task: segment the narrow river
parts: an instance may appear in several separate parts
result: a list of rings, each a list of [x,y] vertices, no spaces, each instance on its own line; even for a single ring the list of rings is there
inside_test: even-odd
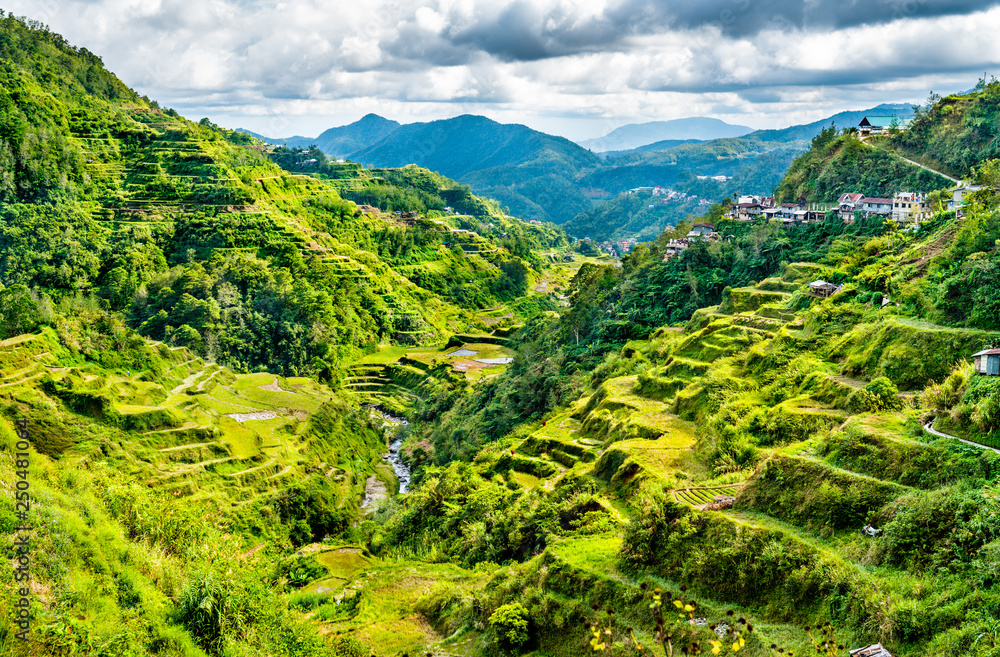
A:
[[[408,491],[411,475],[409,466],[403,462],[400,455],[403,439],[399,434],[399,428],[409,424],[405,418],[396,417],[374,406],[369,406],[370,410],[379,415],[390,427],[388,433],[392,436],[389,446],[389,452],[385,458],[390,464],[399,483],[399,494],[404,494]]]

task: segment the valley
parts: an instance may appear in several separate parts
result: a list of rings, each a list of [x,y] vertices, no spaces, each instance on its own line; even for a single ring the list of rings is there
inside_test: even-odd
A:
[[[969,93],[932,99],[904,130],[867,136],[818,124],[600,157],[566,140],[468,115],[434,124],[398,124],[374,116],[325,134],[325,143],[366,151],[379,167],[330,160],[318,149],[277,147],[204,119],[195,123],[128,88],[94,55],[41,26],[0,12],[0,482],[0,524],[8,566],[0,570],[0,653],[24,656],[311,657],[666,655],[803,653],[833,631],[832,656],[879,643],[895,657],[993,655],[1000,636],[1000,369],[1000,172],[996,133],[1000,83],[984,79]],[[677,176],[681,221],[646,211],[654,191],[622,195],[598,213],[581,192],[660,184],[648,172],[683,168],[773,190],[776,199],[830,204],[806,220],[735,212],[715,180]],[[918,211],[901,216],[838,207],[843,195],[893,194],[928,186]],[[618,258],[600,252],[594,242],[631,233],[649,237]],[[905,158],[967,182],[963,187],[901,159]],[[589,231],[593,240],[575,239],[556,223]],[[414,165],[413,148],[437,145]]]

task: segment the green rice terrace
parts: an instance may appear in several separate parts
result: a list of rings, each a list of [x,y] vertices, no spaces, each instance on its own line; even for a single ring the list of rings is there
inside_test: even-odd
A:
[[[317,150],[270,148],[249,135],[186,119],[127,88],[92,54],[44,28],[0,12],[0,481],[0,530],[7,567],[0,569],[0,654],[21,657],[246,657],[254,654],[299,657],[575,657],[579,655],[813,654],[818,633],[836,632],[830,657],[879,643],[895,657],[1000,655],[1000,378],[995,375],[1000,341],[1000,165],[992,159],[1000,83],[982,81],[969,95],[940,99],[918,113],[910,130],[947,146],[949,170],[980,185],[957,209],[945,209],[950,190],[931,191],[932,217],[910,226],[863,215],[846,222],[835,210],[807,225],[727,221],[728,199],[615,260],[553,225],[531,225],[455,181],[418,166],[375,169],[332,160]],[[820,189],[833,199],[863,182],[881,188],[913,174],[888,144],[930,163],[942,159],[893,134],[875,156],[852,158],[854,136],[829,127],[795,163],[785,191]],[[712,221],[723,238],[678,244],[695,221]]]

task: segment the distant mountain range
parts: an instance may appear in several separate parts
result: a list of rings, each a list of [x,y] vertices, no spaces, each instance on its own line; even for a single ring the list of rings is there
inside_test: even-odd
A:
[[[730,124],[715,118],[698,117],[663,121],[656,121],[622,126],[599,138],[589,139],[577,142],[583,147],[596,152],[628,150],[667,140],[697,140],[704,141],[713,139],[743,136],[754,131],[750,127]]]
[[[329,129],[314,138],[298,136],[283,138],[271,138],[246,130],[241,131],[268,142],[283,145],[290,148],[307,148],[314,145],[329,156],[343,157],[360,150],[385,138],[401,126],[398,122],[370,113],[353,123]]]
[[[770,194],[775,180],[780,180],[795,154],[808,148],[810,140],[832,122],[841,127],[857,124],[865,114],[894,114],[907,119],[913,112],[908,105],[881,105],[867,110],[839,113],[822,120],[783,129],[755,131],[714,119],[697,118],[624,126],[608,135],[624,144],[659,137],[638,147],[597,154],[565,138],[546,134],[518,124],[502,124],[482,116],[466,115],[424,123],[403,124],[372,114],[348,125],[331,128],[317,137],[272,138],[249,133],[270,143],[303,148],[315,145],[329,156],[343,157],[368,166],[391,167],[417,164],[469,185],[476,194],[493,197],[518,217],[564,224],[632,187],[681,184],[698,176],[734,176],[733,182],[718,186],[719,198],[733,192]],[[743,136],[716,137],[698,141],[713,130],[735,132]],[[591,230],[593,237],[613,234],[618,227],[609,225],[607,231]]]

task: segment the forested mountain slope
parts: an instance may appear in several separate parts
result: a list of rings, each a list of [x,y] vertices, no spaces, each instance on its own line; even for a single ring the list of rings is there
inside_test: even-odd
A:
[[[382,457],[386,448],[384,421],[360,405],[358,389],[340,385],[352,360],[383,345],[444,341],[456,331],[485,330],[488,322],[514,324],[508,303],[522,298],[544,260],[538,251],[567,244],[560,230],[534,227],[500,213],[494,202],[474,196],[468,188],[422,169],[363,171],[356,166],[299,174],[278,166],[284,155],[268,151],[250,136],[188,121],[127,89],[95,56],[35,23],[0,14],[0,395],[3,400],[0,440],[5,455],[16,448],[29,456],[2,460],[4,477],[28,481],[32,503],[28,516],[16,516],[13,495],[0,499],[0,531],[31,531],[30,631],[26,642],[16,636],[13,570],[2,575],[0,653],[18,655],[202,655],[266,654],[352,656],[368,652],[351,636],[325,638],[289,598],[323,567],[297,551],[345,531],[360,520],[362,501],[393,493],[397,482]],[[15,422],[22,422],[28,447],[18,447]],[[293,153],[290,168],[302,169],[303,159]],[[446,203],[469,215],[444,213]]]
[[[131,93],[87,52],[79,53],[53,35],[5,18],[4,48],[19,54],[3,60],[3,165],[0,279],[5,285],[24,284],[56,299],[67,294],[97,295],[128,315],[130,323],[143,334],[184,346],[237,368],[271,367],[290,374],[327,373],[340,361],[385,340],[413,341],[448,331],[448,321],[470,323],[472,310],[510,299],[527,281],[523,274],[514,285],[502,268],[506,262],[519,261],[501,242],[527,256],[531,247],[561,239],[557,234],[502,219],[495,204],[464,203],[479,214],[469,222],[477,227],[492,223],[497,232],[454,237],[448,224],[423,219],[405,224],[375,208],[364,212],[342,199],[335,184],[281,170],[251,137],[217,128],[206,120],[196,125]],[[421,288],[406,268],[430,262],[468,272],[451,287]],[[375,195],[398,188],[370,178],[354,166],[345,171],[353,195],[372,187]],[[474,199],[466,190],[437,177],[456,199]],[[468,243],[468,249],[451,249],[455,241]],[[400,251],[399,240],[412,246]]]
[[[648,237],[650,232],[662,229],[663,222],[638,222],[619,211],[618,202],[602,208],[603,204],[631,188],[650,186],[676,187],[702,176],[732,176],[733,180],[701,187],[708,199],[716,201],[736,193],[770,195],[795,156],[807,148],[809,141],[834,122],[840,129],[856,125],[864,115],[891,113],[904,118],[912,115],[913,108],[905,105],[883,105],[864,111],[841,112],[825,120],[778,130],[749,131],[736,127],[739,137],[723,137],[703,141],[684,139],[648,144],[631,150],[600,153],[600,160],[569,141],[515,125],[504,125],[479,116],[464,116],[423,124],[411,124],[397,130],[386,120],[370,115],[355,123],[330,130],[319,137],[272,140],[293,148],[316,145],[328,155],[344,155],[359,162],[381,166],[402,166],[414,162],[470,184],[477,192],[497,199],[517,216],[564,225],[577,237],[609,238]],[[387,132],[382,140],[349,153],[344,145],[327,145],[326,135],[373,134],[374,127]],[[652,123],[646,127],[676,129],[677,122]],[[671,225],[684,217],[667,212]]]

